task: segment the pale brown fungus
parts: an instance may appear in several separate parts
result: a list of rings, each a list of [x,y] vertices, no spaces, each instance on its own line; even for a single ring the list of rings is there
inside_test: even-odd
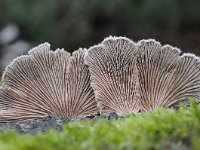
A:
[[[190,54],[185,54],[181,55],[181,51],[178,49],[167,45],[163,46],[158,42],[154,40],[142,40],[136,43],[127,38],[121,37],[108,37],[100,44],[89,48],[85,57],[85,62],[89,67],[91,75],[91,85],[94,89],[97,102],[102,114],[106,114],[110,112],[116,112],[120,114],[134,113],[146,111],[152,111],[159,107],[170,107],[178,104],[181,102],[187,102],[189,97],[194,97],[198,102],[200,99],[200,59],[194,55]]]
[[[47,42],[32,49],[28,54],[29,55],[22,56],[14,60],[6,69],[3,75],[2,80],[4,84],[4,88],[0,92],[0,122],[16,120],[22,120],[38,118],[42,118],[48,115],[55,116],[70,118],[84,117],[86,116],[95,114],[97,110],[96,103],[93,90],[90,85],[90,77],[89,72],[86,65],[84,65],[84,51],[80,49],[74,52],[72,56],[67,52],[62,49],[59,49],[54,52],[50,50],[50,46]]]
[[[92,47],[87,50],[80,49],[74,52],[72,56],[67,52],[59,49],[54,52],[50,50],[50,46],[48,43],[42,44],[30,51],[28,55],[22,56],[14,60],[6,69],[3,75],[2,79],[4,86],[0,91],[0,122],[6,121],[32,119],[42,118],[48,115],[70,118],[84,117],[90,115],[96,114],[98,108],[101,114],[107,114],[114,112],[121,114],[135,113],[149,111],[153,111],[158,107],[170,107],[175,106],[182,102],[187,104],[188,98],[193,97],[196,101],[200,101],[200,58],[192,54],[182,54],[179,49],[166,45],[163,46],[158,42],[154,40],[142,40],[136,43],[127,38],[121,37],[108,37],[102,43]]]

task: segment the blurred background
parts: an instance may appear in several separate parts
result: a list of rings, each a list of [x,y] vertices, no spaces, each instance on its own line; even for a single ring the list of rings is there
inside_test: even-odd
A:
[[[34,0],[0,0],[0,76],[8,64],[19,55],[26,54],[30,48],[44,42],[48,42],[51,43],[52,49],[59,48],[64,48],[68,51],[71,52],[81,47],[87,48],[102,41],[106,37],[110,35],[121,36],[125,36],[134,40],[135,41],[143,39],[153,38],[159,41],[163,44],[169,44],[181,48],[182,51],[187,52],[191,52],[200,55],[200,0],[116,0]]]

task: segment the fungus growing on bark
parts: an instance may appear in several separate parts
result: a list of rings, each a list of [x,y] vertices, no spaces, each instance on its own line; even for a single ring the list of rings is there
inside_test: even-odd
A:
[[[118,114],[137,113],[140,109],[139,101],[140,101],[138,90],[139,85],[137,63],[137,59],[138,51],[135,43],[127,38],[119,37],[121,38],[114,37],[110,37],[106,39],[100,44],[92,47],[86,52],[85,58],[85,62],[89,67],[91,75],[91,85],[94,90],[96,99],[98,104],[98,108],[100,109],[102,114],[106,114],[112,112],[117,112]]]
[[[166,107],[166,108],[177,105],[181,102],[188,102],[188,98],[193,97],[198,101],[200,100],[200,63],[199,58],[194,55],[189,54],[185,54],[181,55],[181,51],[179,49],[172,47],[168,45],[160,46],[162,45],[154,40],[142,40],[137,43],[137,47],[139,51],[138,60],[137,58],[138,78],[140,83],[139,90],[141,100],[140,101],[142,105],[142,111],[150,111],[154,110],[159,106]]]
[[[186,54],[181,55],[181,51],[178,49],[168,45],[162,46],[154,40],[142,40],[137,43],[123,37],[108,37],[100,44],[89,48],[85,56],[85,62],[89,67],[91,75],[91,85],[94,90],[96,99],[101,113],[106,114],[110,112],[116,112],[119,114],[136,113],[140,111],[150,111],[155,110],[158,106],[169,107],[179,104],[181,102],[187,102],[189,97],[194,97],[198,102],[200,99],[200,63],[199,58],[194,55]]]
[[[158,42],[154,40],[142,40],[136,43],[127,38],[121,37],[108,37],[100,44],[92,47],[87,50],[80,49],[74,52],[72,56],[67,52],[60,48],[54,52],[50,50],[50,45],[46,43],[32,49],[29,53],[14,60],[6,69],[3,75],[2,80],[4,86],[0,91],[0,122],[16,120],[21,120],[38,118],[42,118],[48,115],[64,117],[69,118],[73,118],[89,116],[97,113],[97,106],[102,114],[107,114],[113,112],[120,114],[136,113],[155,110],[158,106],[167,107],[177,106],[180,102],[188,102],[188,97],[193,97],[200,102],[200,59],[194,55],[190,54],[182,54],[179,49],[167,45],[163,46]]]
[[[0,122],[16,120],[35,119],[42,118],[48,115],[64,117],[71,118],[84,117],[90,115],[96,114],[96,102],[94,97],[94,93],[90,85],[90,77],[89,72],[86,65],[84,65],[84,50],[80,49],[74,52],[72,56],[67,52],[63,49],[59,49],[54,52],[50,50],[50,46],[47,42],[36,47],[29,51],[28,55],[23,56],[19,57],[12,62],[6,69],[3,75],[2,80],[4,87],[0,91]]]

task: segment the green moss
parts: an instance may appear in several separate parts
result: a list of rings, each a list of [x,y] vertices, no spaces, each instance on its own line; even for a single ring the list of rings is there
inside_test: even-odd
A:
[[[2,89],[4,85],[2,84],[4,83],[0,82],[0,89]]]
[[[182,107],[178,110],[158,108],[156,112],[145,113],[137,115],[128,115],[125,120],[108,121],[103,119],[95,120],[88,120],[78,121],[72,122],[66,125],[61,133],[51,130],[46,133],[39,133],[33,136],[29,135],[23,135],[15,132],[5,133],[0,133],[0,150],[8,150],[26,150],[24,149],[32,150],[39,149],[43,150],[48,149],[54,150],[63,149],[77,150],[78,149],[84,149],[88,150],[93,149],[152,149],[184,149],[182,148],[199,150],[200,148],[199,144],[200,140],[200,106],[193,103],[191,107],[187,107],[181,106]]]

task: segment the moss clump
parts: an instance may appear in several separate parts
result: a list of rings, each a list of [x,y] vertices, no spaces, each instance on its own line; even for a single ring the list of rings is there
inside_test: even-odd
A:
[[[104,119],[75,121],[65,125],[64,130],[60,133],[54,130],[50,130],[49,132],[45,133],[39,133],[33,136],[29,135],[23,135],[16,132],[4,133],[0,133],[0,150],[9,150],[42,149],[40,150],[48,149],[52,150],[65,149],[75,149],[73,150],[82,149],[143,149],[181,149],[200,149],[199,143],[200,141],[200,106],[194,103],[189,107],[181,106],[179,110],[167,109],[160,108],[155,112],[145,113],[137,115],[129,115],[123,120],[119,120],[109,121]]]

